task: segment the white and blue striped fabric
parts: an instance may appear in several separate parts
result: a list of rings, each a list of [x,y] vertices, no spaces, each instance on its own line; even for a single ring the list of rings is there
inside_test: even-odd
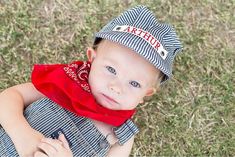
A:
[[[92,122],[92,121],[84,117],[80,117],[62,108],[51,100],[47,98],[43,98],[33,103],[25,109],[24,115],[31,126],[42,133],[47,137],[56,138],[58,137],[60,133],[63,133],[68,141],[74,156],[106,156],[111,146],[104,136],[99,132]],[[113,129],[114,133],[119,141],[117,142],[121,145],[127,141],[138,132],[138,129],[131,120],[127,120],[124,124],[119,127]],[[11,140],[2,127],[0,127],[0,157],[12,157],[19,156]]]
[[[100,38],[116,42],[125,46],[131,49],[142,56],[155,66],[155,67],[163,72],[165,76],[161,83],[163,83],[169,79],[172,75],[172,65],[174,58],[178,52],[180,52],[182,48],[181,44],[176,34],[174,29],[170,25],[158,22],[154,15],[147,7],[143,6],[137,6],[124,12],[119,16],[115,18],[101,29],[100,31],[95,34],[95,42],[99,40]],[[160,47],[165,50],[166,53],[158,52],[158,47],[157,42],[161,45]],[[129,30],[118,31],[117,27],[118,28],[123,28],[121,27],[128,28],[129,26]]]

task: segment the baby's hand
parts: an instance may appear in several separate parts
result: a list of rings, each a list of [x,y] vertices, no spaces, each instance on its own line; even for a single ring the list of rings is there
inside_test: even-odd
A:
[[[71,157],[73,156],[72,152],[69,147],[69,145],[64,135],[62,134],[60,134],[58,140],[56,139],[46,138],[42,139],[38,146],[39,149],[43,151],[37,151],[34,153],[34,157],[67,157]]]

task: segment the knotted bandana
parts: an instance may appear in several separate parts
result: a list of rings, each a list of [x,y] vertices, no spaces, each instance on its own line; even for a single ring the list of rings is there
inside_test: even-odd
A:
[[[70,64],[64,64],[42,65],[34,65],[34,67],[31,78],[35,88],[56,103],[66,109],[74,113],[79,116],[82,116],[103,122],[114,126],[118,126],[124,123],[127,119],[131,118],[135,111],[136,110],[111,110],[104,107],[97,103],[93,95],[92,95],[90,87],[88,83],[88,78],[91,65],[89,62],[76,61]]]

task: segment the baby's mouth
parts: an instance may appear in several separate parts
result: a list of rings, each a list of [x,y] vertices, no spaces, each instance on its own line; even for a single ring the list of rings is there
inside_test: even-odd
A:
[[[106,99],[111,102],[114,103],[118,104],[118,102],[112,98],[104,94],[102,94],[105,98]]]

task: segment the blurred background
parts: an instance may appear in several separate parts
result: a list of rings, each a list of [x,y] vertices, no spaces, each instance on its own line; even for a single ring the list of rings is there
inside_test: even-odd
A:
[[[91,46],[96,32],[110,20],[128,8],[141,4],[148,6],[154,13],[160,22],[169,23],[173,25],[184,47],[184,51],[176,57],[173,70],[174,77],[169,82],[162,86],[161,90],[151,99],[144,104],[139,106],[133,119],[140,129],[140,133],[137,135],[131,156],[235,156],[235,64],[235,0],[200,0],[196,1],[186,0],[147,0],[57,0],[0,0],[0,91],[13,85],[30,81],[30,74],[34,63],[68,63],[75,60],[86,59],[85,53],[86,47]]]

